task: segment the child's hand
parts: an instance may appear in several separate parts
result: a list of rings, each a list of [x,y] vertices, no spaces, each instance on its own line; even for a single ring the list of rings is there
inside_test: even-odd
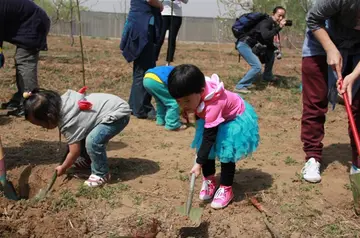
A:
[[[191,170],[190,173],[191,174],[195,173],[196,177],[200,175],[201,171],[201,165],[196,163]]]
[[[340,89],[340,82],[338,79],[337,86],[338,92],[341,94],[345,94],[343,93],[347,92],[350,104],[351,104],[352,100],[352,88],[354,83],[357,79],[357,76],[352,73],[348,75],[344,78],[344,79],[342,83],[342,87]]]
[[[61,165],[56,167],[57,175],[57,176],[61,176],[62,175],[66,172],[66,168]]]

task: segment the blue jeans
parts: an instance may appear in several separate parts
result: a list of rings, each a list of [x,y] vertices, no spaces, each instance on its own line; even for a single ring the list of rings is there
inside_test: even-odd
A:
[[[133,81],[130,94],[129,100],[129,104],[133,115],[139,118],[147,118],[149,114],[153,114],[155,116],[156,112],[151,102],[151,96],[145,89],[143,85],[143,80],[145,73],[147,70],[156,66],[156,60],[155,51],[154,38],[155,30],[153,25],[149,25],[148,32],[148,42],[137,59],[133,62]]]
[[[99,124],[87,135],[85,144],[86,150],[92,162],[91,165],[91,172],[96,175],[100,177],[104,177],[109,171],[109,167],[107,161],[106,146],[110,139],[121,132],[125,128],[129,122],[130,116],[126,116],[112,123],[108,124]]]
[[[261,73],[261,67],[262,65],[259,59],[252,51],[252,50],[249,45],[243,42],[239,41],[237,45],[237,50],[238,50],[240,54],[251,67],[251,68],[238,83],[236,86],[237,89],[240,89],[248,87],[254,82],[257,76],[257,75]],[[263,80],[268,81],[274,80],[273,79],[273,77],[272,70],[275,58],[274,52],[268,52],[268,54],[271,55],[269,62],[266,63],[263,75]]]

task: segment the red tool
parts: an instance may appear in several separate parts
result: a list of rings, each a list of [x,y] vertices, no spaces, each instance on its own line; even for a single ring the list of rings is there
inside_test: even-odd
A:
[[[344,101],[350,124],[350,127],[353,134],[354,139],[358,153],[359,156],[360,154],[360,141],[358,131],[355,122],[354,117],[352,112],[350,103],[347,92],[346,91],[343,95]],[[340,80],[340,89],[342,86],[342,80]]]

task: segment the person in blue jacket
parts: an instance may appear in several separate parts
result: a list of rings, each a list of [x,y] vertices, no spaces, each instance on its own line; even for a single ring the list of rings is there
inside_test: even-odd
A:
[[[143,77],[148,69],[155,67],[156,63],[155,45],[159,40],[162,21],[161,14],[163,7],[162,3],[158,0],[131,0],[130,9],[124,28],[120,44],[120,48],[124,57],[129,63],[133,61],[133,83],[131,89],[129,100],[129,104],[132,110],[133,115],[140,119],[155,119],[156,115],[155,109],[151,103],[151,96],[145,89],[143,85]]]
[[[38,87],[37,71],[39,56],[39,51],[43,50],[47,50],[47,37],[51,23],[49,18],[45,11],[38,6],[33,1],[25,0],[0,0],[0,68],[4,66],[5,58],[2,51],[3,41],[8,42],[16,46],[15,60],[17,92],[12,97],[9,102],[1,104],[1,108],[11,110],[7,115],[23,116],[24,112],[22,104],[23,100],[22,93],[30,91]]]
[[[165,126],[165,129],[175,131],[179,130],[183,130],[187,128],[187,126],[181,122],[180,115],[180,110],[179,106],[177,102],[170,94],[167,87],[168,82],[168,78],[171,72],[174,68],[174,66],[160,66],[147,70],[144,77],[143,84],[146,90],[155,98],[156,104],[156,124],[161,126]]]

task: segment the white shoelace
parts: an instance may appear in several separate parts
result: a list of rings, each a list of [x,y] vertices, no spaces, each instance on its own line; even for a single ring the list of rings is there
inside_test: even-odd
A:
[[[217,190],[217,191],[214,197],[216,199],[225,199],[225,189],[221,187]]]
[[[315,162],[311,163],[312,162],[307,162],[309,163],[306,163],[302,170],[302,173],[306,172],[307,173],[313,173],[320,174],[320,168],[319,163]]]

